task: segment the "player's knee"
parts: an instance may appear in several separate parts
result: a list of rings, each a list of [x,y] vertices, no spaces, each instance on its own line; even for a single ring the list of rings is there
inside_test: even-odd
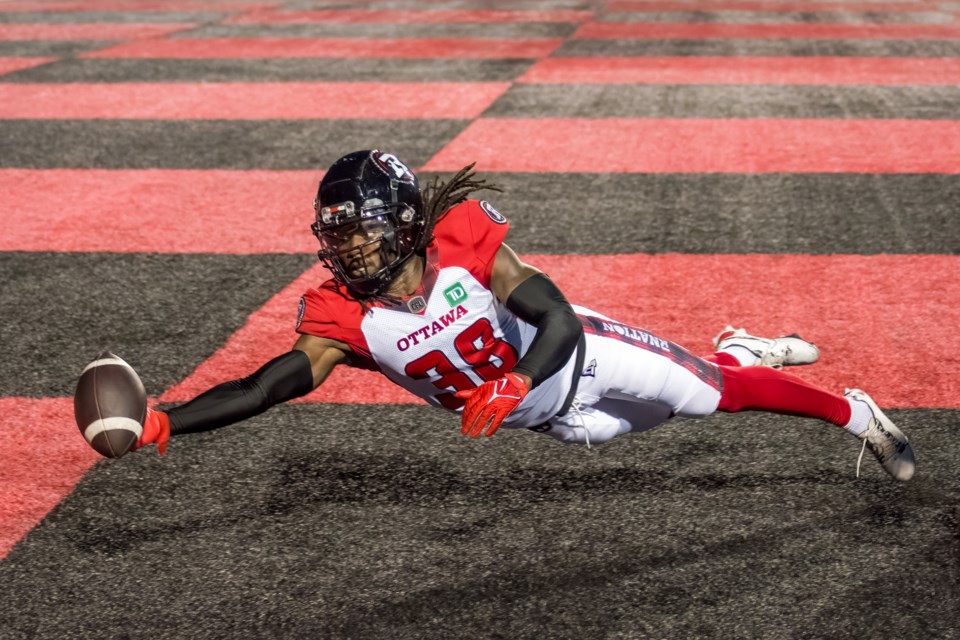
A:
[[[548,423],[540,426],[531,428],[530,430],[547,435],[561,442],[568,444],[586,444],[587,441],[583,429],[555,423],[553,424]]]
[[[566,425],[554,423],[531,429],[538,432],[543,433],[563,443],[581,445],[598,445],[609,441],[622,432],[613,426],[592,426],[588,427],[577,425]]]
[[[704,388],[689,394],[674,410],[674,415],[686,418],[704,418],[714,413],[718,408],[721,398],[721,393],[712,388]]]

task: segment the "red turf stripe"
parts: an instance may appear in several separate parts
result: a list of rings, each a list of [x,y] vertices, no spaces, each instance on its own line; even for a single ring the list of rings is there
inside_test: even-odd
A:
[[[589,20],[594,13],[588,11],[566,10],[378,10],[356,9],[332,9],[305,11],[263,11],[235,17],[224,22],[234,24],[278,24],[301,23],[352,24],[356,23],[403,24],[478,23],[490,24],[543,22],[548,23],[580,23]]]
[[[315,193],[322,171],[125,170],[34,170],[0,169],[0,186],[7,223],[0,237],[0,251],[76,251],[194,253],[311,253],[316,243],[307,230],[313,216],[309,194]]]
[[[40,65],[57,60],[53,58],[0,58],[0,75],[11,72]]]
[[[155,83],[89,84],[0,84],[0,118],[101,119],[308,119],[333,118],[414,119],[433,118],[470,119],[476,117],[509,87],[509,83],[288,83]]]
[[[960,256],[899,255],[895,256],[709,255],[666,254],[606,256],[527,256],[525,260],[549,273],[571,300],[620,320],[641,326],[703,354],[711,352],[710,338],[727,322],[745,326],[758,335],[779,335],[795,331],[818,344],[823,352],[821,363],[793,371],[829,389],[841,392],[845,386],[861,386],[887,407],[960,407],[960,381],[945,353],[960,353],[960,305]],[[162,400],[183,401],[219,382],[249,374],[270,358],[288,349],[293,342],[298,296],[327,277],[319,264],[269,301],[224,346],[182,383],[167,391]],[[307,401],[349,403],[420,401],[376,374],[339,368]]]
[[[720,0],[705,2],[701,0],[694,2],[679,0],[619,0],[607,4],[607,10],[611,12],[657,12],[690,11],[710,12],[719,11],[782,12],[863,12],[882,13],[919,12],[927,10],[936,10],[936,5],[926,5],[916,2],[857,2],[774,0]]]
[[[581,26],[575,34],[576,39],[709,39],[732,38],[755,39],[960,39],[960,25],[954,24],[732,24],[710,23],[614,23],[592,22]]]
[[[49,40],[127,40],[139,38],[149,38],[162,36],[194,26],[189,24],[0,24],[0,40],[6,41]]]
[[[250,58],[514,58],[540,58],[548,55],[563,42],[558,39],[516,40],[506,39],[379,39],[375,40],[344,38],[312,39],[260,39],[227,38],[223,39],[194,39],[156,40],[133,42],[86,54],[81,57],[110,58],[179,58],[183,59]]]
[[[733,173],[809,172],[910,173],[960,173],[960,121],[878,120],[694,119],[499,119],[477,119],[422,168],[429,171],[453,171],[476,160],[479,169],[486,171],[548,172]]]
[[[76,484],[84,474],[100,457],[87,444],[74,423],[72,398],[49,399],[0,398],[0,449],[3,463],[0,467],[0,559],[5,556],[19,539],[38,523]]]
[[[667,84],[873,85],[960,85],[960,61],[946,58],[768,57],[643,57],[639,58],[550,58],[539,61],[517,81],[530,83]]]

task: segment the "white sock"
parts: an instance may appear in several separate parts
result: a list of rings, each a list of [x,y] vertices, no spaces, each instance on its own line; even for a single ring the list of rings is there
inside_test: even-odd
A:
[[[864,402],[850,398],[846,398],[851,409],[851,417],[849,422],[843,428],[855,435],[859,435],[868,429],[869,421],[873,418],[873,414],[868,405]]]
[[[721,350],[720,352],[726,353],[736,358],[741,366],[745,367],[754,366],[760,362],[760,358],[747,348],[739,345],[731,345]]]

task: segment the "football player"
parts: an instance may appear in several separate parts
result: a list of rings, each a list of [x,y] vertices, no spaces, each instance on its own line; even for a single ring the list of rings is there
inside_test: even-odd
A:
[[[299,337],[290,351],[272,359],[249,377],[219,385],[168,412],[150,411],[138,446],[156,442],[162,454],[171,435],[211,430],[254,416],[277,404],[305,395],[323,383],[338,364],[375,370],[432,404],[461,414],[461,431],[466,437],[493,436],[501,427],[530,429],[568,443],[599,444],[624,433],[644,431],[676,416],[699,418],[721,412],[762,411],[815,418],[840,426],[863,441],[894,479],[909,480],[915,471],[914,455],[909,441],[863,390],[849,390],[841,397],[782,371],[781,367],[814,363],[820,354],[815,346],[794,335],[769,340],[729,326],[714,339],[717,353],[701,359],[669,340],[570,303],[547,275],[524,263],[504,241],[509,222],[490,203],[468,197],[486,186],[467,166],[448,182],[433,181],[422,193],[417,177],[393,154],[368,149],[346,155],[332,165],[319,184],[312,230],[320,243],[319,258],[334,276],[302,296],[296,326]]]

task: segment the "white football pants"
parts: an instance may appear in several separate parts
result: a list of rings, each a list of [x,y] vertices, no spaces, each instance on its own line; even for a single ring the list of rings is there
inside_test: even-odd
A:
[[[719,404],[723,379],[718,367],[697,357],[675,344],[661,339],[646,331],[613,321],[587,309],[574,307],[579,316],[586,317],[586,354],[573,407],[564,415],[531,430],[545,433],[563,442],[582,444],[601,444],[621,434],[648,430],[675,416],[700,418],[712,414]]]

